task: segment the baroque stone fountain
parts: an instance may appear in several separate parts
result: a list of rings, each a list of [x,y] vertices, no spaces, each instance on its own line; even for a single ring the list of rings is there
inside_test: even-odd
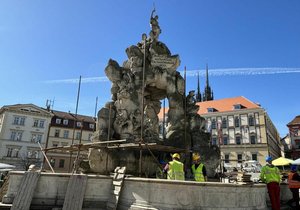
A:
[[[110,59],[104,73],[112,83],[111,90],[112,99],[105,106],[99,110],[98,116],[97,126],[93,141],[95,142],[126,139],[126,143],[152,143],[186,149],[186,153],[182,155],[187,167],[190,163],[190,156],[191,152],[199,152],[206,165],[208,171],[208,175],[214,175],[214,170],[218,166],[220,153],[218,148],[209,146],[209,134],[205,132],[205,120],[197,112],[199,108],[195,100],[192,90],[186,98],[185,93],[185,82],[183,78],[177,70],[180,63],[179,55],[172,55],[167,46],[162,42],[158,40],[161,31],[158,21],[158,15],[154,16],[155,10],[153,10],[150,19],[151,30],[148,38],[144,33],[140,42],[127,48],[126,52],[128,59],[121,65],[115,60]],[[127,173],[137,175],[139,169],[145,177],[153,177],[158,167],[157,162],[148,152],[144,152],[142,156],[138,150],[123,149],[115,150],[109,150],[105,148],[89,150],[89,166],[84,168],[90,172],[105,174],[113,171],[116,166],[126,166]],[[159,120],[158,115],[161,109],[161,100],[167,98],[169,107],[167,115],[166,138],[159,138]],[[167,154],[160,151],[153,151],[153,154],[159,159],[168,159],[170,154]],[[142,167],[139,164],[140,157],[143,161]]]

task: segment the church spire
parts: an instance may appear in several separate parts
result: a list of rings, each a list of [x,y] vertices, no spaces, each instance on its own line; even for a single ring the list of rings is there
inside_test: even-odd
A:
[[[197,75],[198,76],[197,91],[196,98],[196,102],[201,102],[202,100],[200,89],[200,77],[199,79],[200,75],[199,77],[199,71]]]
[[[206,62],[206,87],[209,87],[209,83],[208,72],[208,65]]]
[[[206,84],[205,89],[203,95],[203,101],[208,101],[213,100],[214,96],[213,98],[213,93],[209,84],[208,69],[208,64],[206,64]]]

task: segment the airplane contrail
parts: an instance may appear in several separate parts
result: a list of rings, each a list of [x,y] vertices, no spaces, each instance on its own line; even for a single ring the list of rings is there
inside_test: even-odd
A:
[[[209,69],[208,73],[210,77],[227,76],[243,76],[262,75],[283,74],[300,73],[300,68],[268,67],[266,68],[231,68],[213,69]],[[92,77],[82,78],[81,82],[84,83],[104,82],[108,82],[109,81],[107,77],[103,76],[104,77]],[[196,76],[199,74],[200,77],[204,77],[206,74],[206,70],[204,69],[201,69],[197,70],[187,70],[186,72],[186,76],[191,77]],[[60,80],[53,80],[45,81],[45,83],[67,83],[71,84],[76,83],[76,85],[79,81],[79,79],[64,79]],[[179,71],[182,76],[184,73],[183,71]]]
[[[107,77],[88,77],[86,78],[82,77],[81,82],[84,83],[88,83],[101,82],[105,82],[109,81]],[[79,79],[78,79],[72,78],[74,79],[67,79],[57,80],[53,80],[43,81],[46,83],[52,83],[50,84],[57,83],[70,83],[68,84],[76,83],[76,85],[79,81]]]
[[[269,67],[267,68],[234,68],[214,69],[209,69],[208,73],[210,77],[211,76],[244,76],[259,75],[278,74],[298,73],[300,73],[300,68],[287,68],[273,67]],[[186,73],[187,76],[197,76],[199,72],[199,76],[205,76],[206,72],[206,70],[201,69],[203,70],[188,70]],[[183,74],[183,70],[179,72]]]

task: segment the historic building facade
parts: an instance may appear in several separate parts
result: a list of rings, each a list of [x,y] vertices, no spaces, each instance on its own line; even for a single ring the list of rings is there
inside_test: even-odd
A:
[[[88,116],[81,115],[77,115],[67,112],[58,111],[52,110],[51,112],[53,115],[50,126],[49,135],[46,145],[46,148],[54,148],[64,146],[69,146],[73,144],[86,143],[91,143],[92,137],[96,127],[96,119],[92,117]],[[77,155],[77,151],[71,152],[73,153],[63,151],[55,150],[49,150],[47,153],[48,160],[49,160],[55,172],[71,172],[73,168],[73,164],[75,159]],[[81,152],[80,155],[82,157],[86,156],[86,152]],[[46,165],[45,168],[50,169],[48,165]]]
[[[292,121],[287,124],[288,130],[289,128],[289,134],[291,142],[292,147],[291,150],[291,158],[296,159],[300,158],[300,115],[297,115]]]
[[[48,128],[51,120],[52,114],[47,110],[32,104],[18,104],[14,105],[3,106],[0,110],[0,162],[15,165],[17,170],[27,170],[30,164],[42,165],[43,157],[38,142],[43,147],[45,147],[48,132]]]
[[[199,114],[206,119],[207,131],[211,133],[211,144],[220,146],[222,159],[227,163],[239,167],[242,162],[246,160],[256,160],[265,165],[265,156],[270,155],[274,158],[281,157],[281,146],[279,133],[266,112],[261,106],[241,96],[242,97],[228,98],[218,100],[206,101],[197,103],[200,107],[198,114]]]

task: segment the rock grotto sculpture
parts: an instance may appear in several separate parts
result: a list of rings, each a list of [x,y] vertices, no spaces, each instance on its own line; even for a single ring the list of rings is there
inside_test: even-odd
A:
[[[149,39],[144,33],[140,42],[127,48],[126,52],[128,59],[120,66],[117,61],[110,59],[104,73],[112,83],[111,91],[112,99],[105,106],[98,111],[98,118],[97,127],[94,138],[94,142],[116,139],[126,139],[126,142],[137,143],[141,141],[148,143],[154,143],[172,146],[180,148],[186,148],[191,149],[192,141],[200,142],[201,135],[204,131],[205,120],[197,114],[198,108],[191,92],[187,98],[187,113],[185,110],[184,79],[177,70],[180,63],[179,55],[172,55],[170,51],[166,45],[158,40],[161,31],[158,21],[158,15],[154,16],[155,9],[151,15],[150,22],[151,30],[149,34]],[[125,151],[120,152],[112,151],[91,149],[89,155],[89,163],[91,171],[101,173],[112,171],[115,166],[123,161],[127,163],[127,173],[134,173],[138,171],[137,167],[138,163],[138,155],[133,151]],[[161,99],[168,98],[169,108],[167,122],[167,130],[166,139],[163,140],[159,138],[159,123],[158,114],[161,109]],[[156,170],[157,166],[154,160],[146,154],[144,157],[148,169],[143,168],[144,172],[151,174]],[[208,144],[208,140],[204,144]]]

